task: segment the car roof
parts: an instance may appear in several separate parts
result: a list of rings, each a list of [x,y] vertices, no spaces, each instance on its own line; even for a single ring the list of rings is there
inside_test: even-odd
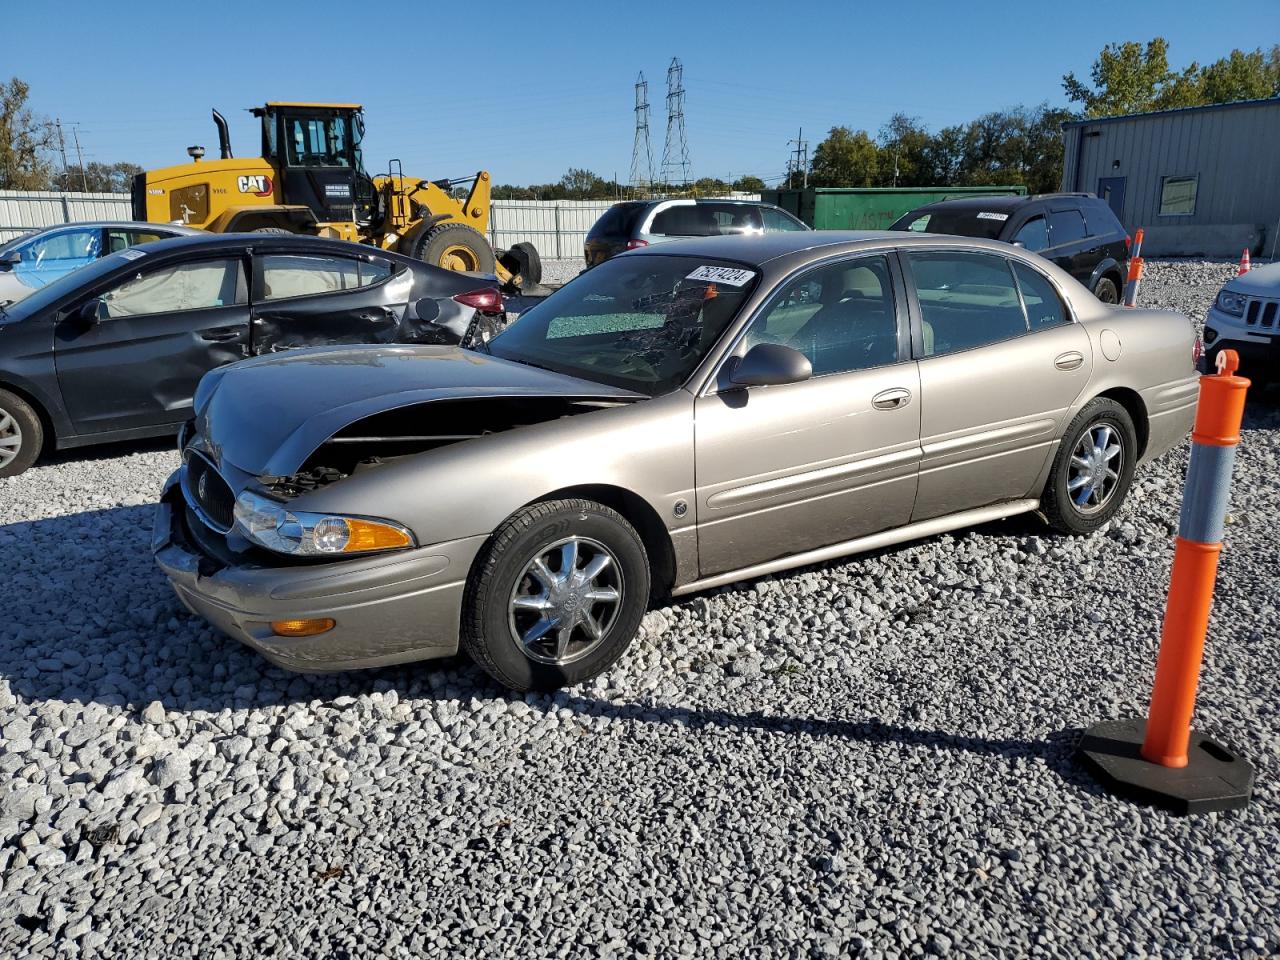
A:
[[[983,250],[1007,256],[1012,248],[1008,244],[979,238],[898,231],[821,231],[767,233],[762,235],[742,235],[684,238],[626,252],[624,257],[678,255],[735,261],[759,267],[778,259],[809,252],[814,260],[825,255],[890,245],[897,247],[926,246],[953,246],[964,249]]]
[[[248,243],[265,249],[304,246],[308,249],[348,255],[377,255],[399,260],[413,260],[369,245],[299,234],[277,234],[235,233],[215,234],[197,230],[194,234],[163,239],[146,244],[146,249],[154,255],[158,255],[195,248],[213,250],[224,248],[242,248]]]
[[[36,226],[25,230],[20,238],[27,239],[46,233],[70,229],[91,228],[95,229],[114,228],[126,228],[138,230],[146,229],[155,230],[161,229],[184,235],[207,235],[206,231],[186,225],[140,221],[103,220],[90,220],[53,224],[42,227]]]
[[[992,195],[955,198],[938,201],[915,208],[911,212],[929,212],[941,210],[985,210],[997,212],[1011,212],[1033,202],[1057,199],[1073,199],[1081,201],[1097,200],[1093,195],[1084,193],[1047,193],[1031,195]]]

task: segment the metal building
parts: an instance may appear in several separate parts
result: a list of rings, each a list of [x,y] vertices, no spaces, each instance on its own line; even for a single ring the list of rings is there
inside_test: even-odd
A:
[[[1095,193],[1109,202],[1126,229],[1145,228],[1144,254],[1238,257],[1247,246],[1253,253],[1274,257],[1280,226],[1280,97],[1070,122],[1063,125],[1065,151],[1062,190]]]

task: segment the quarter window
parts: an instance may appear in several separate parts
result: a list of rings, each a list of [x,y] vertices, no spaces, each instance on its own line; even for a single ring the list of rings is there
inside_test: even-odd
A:
[[[1192,215],[1195,211],[1198,188],[1198,176],[1170,176],[1162,178],[1159,215],[1164,216]]]
[[[1012,240],[1029,251],[1037,252],[1049,246],[1047,226],[1043,216],[1036,216],[1023,225]]]
[[[772,207],[764,207],[760,209],[765,232],[781,232],[804,231],[808,228],[800,221],[780,210]]]
[[[362,261],[340,257],[324,257],[309,255],[276,254],[262,256],[263,300],[278,300],[296,297],[330,294],[367,286],[385,279],[392,273],[391,264],[385,260]]]
[[[777,343],[792,347],[809,357],[815,375],[841,373],[893,363],[899,359],[896,313],[887,259],[881,255],[843,261],[814,269],[788,284],[765,314],[754,322],[745,339],[747,349],[759,343]]]
[[[914,283],[921,310],[924,357],[945,355],[1013,338],[1027,332],[1027,324],[1009,262],[1000,257],[969,253],[927,252],[908,254]]]
[[[1087,234],[1086,225],[1082,214],[1077,210],[1066,210],[1064,211],[1051,211],[1049,215],[1049,224],[1051,232],[1051,243],[1055,248],[1084,239]]]
[[[179,264],[140,274],[102,295],[110,318],[200,310],[244,303],[240,260],[226,259]]]
[[[1021,263],[1014,263],[1013,267],[1022,295],[1030,330],[1034,331],[1064,324],[1070,320],[1062,302],[1050,281],[1037,271]]]

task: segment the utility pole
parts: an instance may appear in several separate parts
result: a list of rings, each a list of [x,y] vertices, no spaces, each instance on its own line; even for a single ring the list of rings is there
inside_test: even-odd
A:
[[[73,127],[73,135],[78,162],[80,169],[82,181],[82,186],[85,192],[88,192],[87,178],[80,146],[78,138],[78,130]]]
[[[792,173],[799,171],[802,175],[802,186],[807,189],[808,163],[808,143],[803,138],[803,131],[800,127],[797,138],[788,141],[788,146],[795,144],[795,149],[789,153],[787,180],[788,189],[792,187]]]
[[[64,135],[60,118],[55,118],[55,123],[62,163],[62,168],[63,174],[62,183],[64,190],[68,185],[68,181],[69,177]]]

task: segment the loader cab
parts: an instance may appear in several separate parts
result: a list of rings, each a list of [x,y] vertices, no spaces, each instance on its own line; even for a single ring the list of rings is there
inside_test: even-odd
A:
[[[351,104],[319,104],[269,103],[250,111],[262,121],[262,155],[277,170],[280,181],[275,199],[277,203],[303,205],[311,209],[319,222],[369,222],[374,199],[372,181],[364,171],[361,147],[364,131],[361,106]]]

